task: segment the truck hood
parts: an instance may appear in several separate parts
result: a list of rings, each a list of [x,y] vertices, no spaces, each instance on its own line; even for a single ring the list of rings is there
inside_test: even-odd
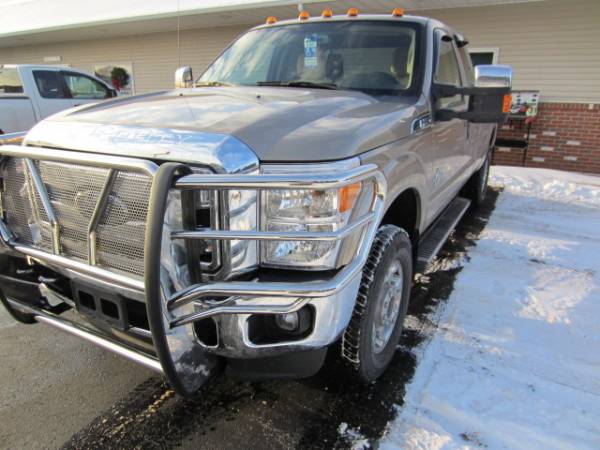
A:
[[[234,138],[249,147],[262,162],[313,161],[334,160],[351,157],[409,135],[412,121],[417,114],[414,99],[395,97],[374,97],[355,91],[266,87],[206,87],[200,88],[170,91],[113,100],[69,110],[51,117],[36,126],[28,136],[27,141],[44,140],[44,144],[65,147],[65,142],[52,143],[52,137],[42,135],[46,133],[61,139],[58,129],[68,130],[82,124],[90,135],[99,136],[119,132],[121,136],[125,128],[141,132],[174,131],[205,136],[215,145],[221,145],[229,138]]]

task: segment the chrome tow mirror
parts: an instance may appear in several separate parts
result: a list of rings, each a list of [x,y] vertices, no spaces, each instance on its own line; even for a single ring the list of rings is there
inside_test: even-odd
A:
[[[474,67],[474,86],[484,88],[511,88],[512,84],[512,69],[510,66],[502,65],[479,65]]]
[[[475,67],[474,74],[474,86],[458,86],[434,83],[432,87],[432,96],[436,99],[458,95],[469,96],[469,105],[467,111],[456,111],[452,109],[440,109],[435,112],[435,118],[440,121],[461,119],[476,123],[501,123],[507,120],[511,104],[512,70],[511,66],[495,65],[480,65]]]
[[[193,74],[191,66],[185,66],[176,70],[175,75],[175,88],[189,88],[193,87]]]

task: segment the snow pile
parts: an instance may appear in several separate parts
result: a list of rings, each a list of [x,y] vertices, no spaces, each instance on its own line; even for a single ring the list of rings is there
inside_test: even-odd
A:
[[[352,450],[365,450],[370,448],[369,440],[362,435],[358,429],[352,428],[345,422],[342,422],[338,428],[338,433],[342,439],[344,446],[349,448]]]
[[[420,349],[419,363],[413,380],[407,389],[404,407],[381,443],[381,448],[432,449],[474,448],[547,449],[600,449],[600,273],[600,177],[545,170],[493,167],[492,184],[505,186],[490,221],[456,281],[455,289],[439,318],[439,327],[427,345]]]
[[[592,175],[574,174],[570,172],[563,172],[545,169],[528,169],[497,166],[492,168],[491,185],[508,186],[508,190],[513,194],[530,197],[542,198],[548,200],[555,200],[560,202],[575,203],[592,206],[600,206],[600,177]]]

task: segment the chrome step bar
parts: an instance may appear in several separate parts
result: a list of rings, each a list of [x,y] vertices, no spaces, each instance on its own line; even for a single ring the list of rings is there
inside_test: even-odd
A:
[[[471,202],[467,199],[461,197],[457,197],[451,202],[431,226],[424,234],[419,243],[418,253],[415,268],[415,272],[423,272],[437,254],[469,207]]]

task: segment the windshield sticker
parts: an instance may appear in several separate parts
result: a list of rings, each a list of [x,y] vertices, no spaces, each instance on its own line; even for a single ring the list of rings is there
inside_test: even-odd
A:
[[[316,35],[308,35],[304,40],[304,67],[315,67],[318,65],[317,54],[317,47],[318,39]]]

